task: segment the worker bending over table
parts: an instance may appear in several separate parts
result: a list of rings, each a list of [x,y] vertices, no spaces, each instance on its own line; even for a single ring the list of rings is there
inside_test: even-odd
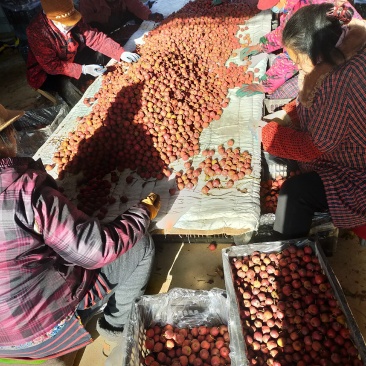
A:
[[[28,158],[16,157],[17,149],[15,130],[12,125],[24,112],[7,110],[0,104],[0,210],[2,219],[0,230],[0,266],[2,270],[0,284],[0,358],[33,359],[54,358],[81,348],[93,341],[84,326],[91,309],[99,307],[105,302],[104,316],[98,320],[97,331],[108,341],[120,341],[133,300],[142,294],[148,281],[154,256],[154,244],[148,230],[150,222],[157,214],[160,207],[160,197],[153,193],[111,221],[105,224],[79,210],[60,192],[54,179],[47,174],[41,162]]]
[[[80,0],[80,7],[79,9],[85,22],[101,31],[109,34],[119,28],[124,26],[129,20],[136,20],[137,22],[141,22],[141,20],[150,20],[156,22],[160,22],[164,18],[162,14],[158,13],[152,13],[148,6],[144,4],[139,0]]]
[[[286,238],[305,237],[309,232],[314,212],[329,211],[334,225],[339,228],[352,229],[361,239],[366,237],[366,75],[363,71],[366,67],[366,29],[363,20],[352,19],[352,13],[343,7],[336,7],[332,4],[324,3],[306,6],[298,10],[287,23],[284,29],[282,41],[291,59],[300,69],[299,95],[293,110],[288,109],[288,116],[278,123],[271,121],[262,128],[261,135],[264,150],[276,156],[298,161],[302,174],[286,180],[280,190],[275,220],[274,229]]]
[[[344,5],[346,9],[353,13],[353,18],[362,19],[362,18],[348,1],[342,0],[278,0],[259,0],[257,7],[261,10],[271,9],[274,13],[279,14],[280,23],[278,27],[266,35],[261,38],[259,44],[253,45],[242,50],[242,56],[246,56],[255,55],[262,52],[268,53],[283,52],[277,53],[272,65],[267,71],[259,84],[254,84],[244,85],[238,93],[239,96],[250,96],[259,93],[266,93],[269,99],[280,99],[295,98],[298,93],[298,82],[297,78],[298,72],[298,67],[291,59],[283,46],[282,37],[283,30],[287,22],[298,9],[304,6],[312,4],[318,4],[326,2],[330,3],[334,3],[339,6]]]
[[[84,22],[81,15],[75,8],[72,0],[41,0],[42,11],[30,24],[27,29],[29,48],[27,67],[27,79],[31,87],[53,92],[58,92],[65,101],[72,106],[81,98],[82,94],[75,82],[83,75],[88,75],[96,77],[102,74],[105,70],[104,66],[109,59],[105,59],[102,55],[127,62],[135,62],[139,59],[139,55],[126,51],[116,42],[103,33],[91,27]],[[96,52],[91,53],[90,49]]]

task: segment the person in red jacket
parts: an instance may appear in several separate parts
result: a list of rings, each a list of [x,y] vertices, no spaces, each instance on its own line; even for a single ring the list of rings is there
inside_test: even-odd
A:
[[[337,7],[332,4],[325,3],[318,5],[308,5],[298,10],[287,23],[284,29],[282,41],[293,61],[299,66],[301,79],[300,88],[295,110],[289,113],[290,120],[278,123],[272,121],[263,127],[261,137],[264,150],[275,156],[298,161],[302,174],[285,181],[280,190],[274,226],[274,230],[290,238],[302,237],[308,234],[314,212],[329,211],[334,225],[339,228],[352,229],[360,238],[366,239],[366,112],[364,107],[366,103],[366,74],[360,71],[366,68],[366,30],[363,20],[352,19],[352,13],[343,7]]]
[[[122,339],[123,330],[128,321],[131,306],[135,298],[143,294],[149,278],[155,253],[153,240],[148,231],[151,220],[155,218],[160,208],[160,197],[153,193],[112,220],[105,224],[81,211],[59,191],[56,181],[46,172],[42,163],[27,157],[17,157],[16,132],[12,124],[23,115],[22,111],[9,110],[0,105],[0,210],[1,214],[0,237],[0,358],[33,359],[56,358],[90,344],[93,340],[84,326],[94,310],[106,304],[102,317],[98,319],[97,330],[106,341],[116,342]]]
[[[106,69],[99,64],[104,65],[107,61],[106,57],[127,62],[136,62],[139,58],[138,54],[125,51],[123,47],[103,33],[91,27],[84,22],[80,13],[75,8],[72,0],[41,0],[43,11],[27,26],[27,33],[29,48],[27,64],[27,79],[30,86],[36,89],[58,92],[62,98],[72,106],[81,98],[82,94],[74,84],[83,75],[94,77],[101,75]],[[96,51],[90,54],[90,50]],[[73,83],[70,78],[74,79]]]
[[[163,20],[163,15],[159,13],[152,13],[148,6],[144,5],[140,0],[80,0],[79,9],[86,23],[97,28],[99,30],[108,34],[121,27],[130,19],[137,18],[140,20],[150,20],[156,22]]]

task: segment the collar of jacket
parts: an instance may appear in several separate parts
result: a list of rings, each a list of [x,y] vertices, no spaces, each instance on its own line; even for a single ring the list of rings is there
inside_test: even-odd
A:
[[[21,170],[25,170],[29,168],[36,169],[44,171],[45,169],[40,159],[36,161],[29,157],[14,157],[12,158],[0,158],[0,174],[2,169],[10,168],[14,168],[16,170],[20,169]]]
[[[311,107],[316,92],[325,78],[330,72],[349,60],[365,47],[366,41],[366,24],[364,20],[353,19],[349,25],[349,32],[348,32],[339,48],[345,56],[345,61],[341,64],[336,66],[324,63],[320,63],[314,67],[312,71],[303,78],[303,83],[300,87],[298,101],[307,108]]]

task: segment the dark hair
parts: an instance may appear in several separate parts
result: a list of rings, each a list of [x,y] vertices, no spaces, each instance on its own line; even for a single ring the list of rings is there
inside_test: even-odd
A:
[[[351,8],[335,8],[334,4],[326,3],[316,4],[306,6],[298,10],[288,21],[283,31],[282,40],[284,46],[290,48],[296,52],[302,53],[308,55],[314,65],[321,61],[334,65],[344,61],[345,57],[339,49],[335,47],[343,31],[342,24],[348,23],[352,19],[353,11]]]

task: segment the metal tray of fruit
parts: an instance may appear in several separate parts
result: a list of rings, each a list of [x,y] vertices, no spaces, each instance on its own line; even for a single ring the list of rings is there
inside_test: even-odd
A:
[[[144,366],[143,360],[150,352],[145,345],[146,337],[145,330],[156,325],[162,326],[169,324],[179,328],[188,328],[197,327],[202,325],[211,327],[223,324],[227,325],[229,320],[229,315],[227,309],[227,294],[225,290],[215,288],[209,291],[175,288],[166,293],[154,295],[145,295],[137,298],[132,307],[123,345],[122,353],[123,355],[122,366]],[[230,351],[231,365],[236,366],[243,366],[239,363],[235,362],[237,354],[241,352],[235,338],[232,339],[230,334]]]
[[[312,256],[316,257],[324,276],[324,283],[329,283],[328,290],[333,292],[332,324],[343,320],[342,327],[335,325],[339,328],[345,328],[342,332],[346,337],[348,332],[353,349],[348,352],[359,352],[355,362],[349,365],[366,365],[366,347],[365,342],[347,302],[341,287],[319,244],[308,239],[298,240],[279,241],[225,248],[222,252],[225,283],[229,299],[229,306],[230,320],[228,325],[230,334],[236,334],[238,343],[242,345],[241,349],[242,353],[237,355],[237,361],[243,366],[250,365],[248,358],[248,349],[246,342],[251,338],[244,338],[244,329],[241,317],[246,318],[247,314],[241,312],[245,308],[244,305],[240,304],[237,295],[240,294],[244,298],[249,296],[241,294],[240,286],[234,283],[238,278],[235,272],[233,263],[238,256],[240,259],[246,256],[251,256],[255,251],[258,255],[267,254],[267,258],[272,253],[278,254],[283,253],[285,249],[295,246],[298,250],[307,246],[311,248],[313,253]],[[336,344],[332,337],[333,350],[332,353],[339,352],[351,346],[347,339],[338,339]],[[326,347],[326,342],[330,343],[328,335],[317,343],[317,347]],[[331,362],[333,356],[328,351],[327,358],[327,365],[334,365],[339,363]],[[301,359],[304,365],[310,364],[315,362]],[[337,313],[336,307],[340,308],[344,315]],[[297,364],[295,363],[279,363],[277,365],[284,365]],[[284,348],[278,348],[278,343],[275,349],[279,349],[279,352],[283,352]],[[320,329],[324,331],[325,323],[322,323]],[[348,363],[343,360],[339,364],[346,365]],[[278,272],[276,275],[276,281],[280,279]],[[282,297],[282,291],[278,289],[279,296]],[[288,300],[289,299],[285,296],[280,299]],[[334,298],[337,302],[337,307],[334,302]],[[302,296],[299,300],[304,301]],[[337,338],[340,334],[340,333],[336,334]],[[261,365],[258,361],[256,365]],[[277,301],[272,304],[278,304]],[[325,309],[320,310],[323,313]],[[281,327],[280,332],[284,330]],[[278,319],[273,316],[273,319]],[[275,359],[276,355],[272,357]]]

